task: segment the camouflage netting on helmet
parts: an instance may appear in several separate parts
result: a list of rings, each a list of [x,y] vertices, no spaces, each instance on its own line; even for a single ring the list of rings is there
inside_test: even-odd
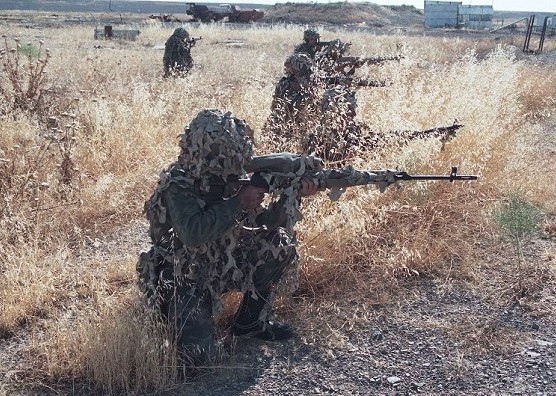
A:
[[[303,53],[296,53],[289,56],[284,63],[285,71],[286,75],[306,76],[310,76],[313,71],[313,62],[311,58],[307,54]]]
[[[318,114],[318,99],[321,94],[312,76],[313,66],[313,61],[307,54],[297,53],[288,57],[284,64],[286,76],[280,79],[275,89],[269,117],[263,129],[266,135],[272,136],[275,144],[278,137],[278,143],[283,142],[288,145],[280,147],[280,151],[300,151],[300,138],[309,130],[313,129],[319,121],[315,114]]]
[[[308,40],[314,39],[319,40],[320,38],[320,34],[313,28],[309,29],[305,29],[304,33],[303,37],[305,41],[310,41]]]
[[[352,43],[342,41],[338,39],[329,42],[319,53],[319,57],[323,56],[324,57],[334,58],[340,56],[344,55],[349,49]]]
[[[189,37],[189,33],[183,28],[176,28],[174,31],[173,35],[181,39],[187,38]]]
[[[337,39],[332,41],[331,41],[315,55],[315,63],[318,68],[319,74],[323,77],[331,77],[338,74],[339,70],[338,67],[342,64],[340,60],[346,54],[350,47],[351,43],[345,42]],[[343,73],[339,74],[343,76]]]
[[[251,160],[253,154],[251,138],[253,133],[251,129],[244,121],[232,116],[230,112],[224,113],[218,110],[211,109],[200,112],[180,136],[180,144],[181,152],[178,158],[178,162],[192,181],[197,179],[201,181],[200,189],[204,192],[208,191],[211,180],[215,177],[224,181],[231,175],[242,176],[246,174],[244,165]]]

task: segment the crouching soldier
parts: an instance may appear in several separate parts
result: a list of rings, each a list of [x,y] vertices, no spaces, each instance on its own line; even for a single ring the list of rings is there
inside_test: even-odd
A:
[[[157,188],[144,206],[150,225],[149,232],[153,248],[141,254],[137,266],[141,287],[148,301],[170,325],[174,332],[178,349],[186,360],[193,363],[207,363],[215,351],[215,330],[212,318],[223,310],[221,295],[230,290],[240,290],[245,295],[235,316],[232,332],[235,336],[246,336],[266,340],[285,340],[292,337],[293,331],[289,324],[271,321],[269,317],[273,295],[273,289],[288,268],[296,268],[297,256],[293,235],[287,224],[288,197],[279,198],[266,207],[262,206],[268,186],[240,183],[237,179],[246,177],[253,158],[251,129],[245,122],[219,110],[204,110],[195,117],[180,137],[181,152],[177,161],[162,173]],[[318,190],[312,180],[302,179],[294,201],[299,202],[302,196],[315,194]]]

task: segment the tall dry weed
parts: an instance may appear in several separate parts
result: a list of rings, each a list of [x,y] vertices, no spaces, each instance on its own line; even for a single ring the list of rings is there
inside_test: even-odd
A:
[[[13,43],[8,41],[8,37],[4,34],[2,37],[2,44],[0,48],[0,95],[3,99],[3,103],[0,107],[0,114],[5,114],[18,111],[22,111],[33,114],[40,112],[44,105],[43,100],[43,95],[45,88],[46,67],[51,56],[49,49],[44,49],[42,40],[36,47],[32,42],[22,43],[19,38],[14,38]]]
[[[137,298],[122,305],[107,305],[99,308],[94,317],[85,318],[81,317],[72,322],[52,323],[42,334],[33,336],[31,346],[36,364],[44,368],[46,377],[69,383],[78,379],[82,387],[86,385],[91,393],[114,394],[135,394],[173,388],[184,376],[183,368],[176,359],[177,354],[167,327],[163,326],[153,317],[152,312],[147,311]]]

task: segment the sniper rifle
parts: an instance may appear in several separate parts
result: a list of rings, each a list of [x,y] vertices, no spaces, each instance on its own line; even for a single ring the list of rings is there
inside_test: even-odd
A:
[[[265,188],[270,192],[274,190],[287,188],[291,186],[302,178],[310,178],[321,189],[332,189],[328,196],[335,201],[344,192],[347,187],[367,185],[375,185],[379,188],[380,192],[384,192],[388,186],[395,184],[401,181],[432,181],[445,180],[450,182],[457,181],[468,181],[477,180],[478,176],[474,175],[458,175],[456,166],[453,166],[449,175],[412,175],[404,171],[392,170],[357,170],[350,166],[339,169],[322,169],[322,159],[311,156],[302,156],[289,153],[281,153],[258,157],[255,157],[247,167],[246,171],[254,173],[250,179],[238,179],[240,185],[252,185]]]
[[[347,59],[344,61],[351,63],[351,65],[355,67],[359,67],[365,65],[365,64],[370,65],[376,65],[384,63],[390,61],[398,61],[403,58],[399,54],[394,56],[376,57],[355,57],[352,59]]]
[[[367,87],[385,87],[391,85],[387,81],[379,80],[367,80],[351,77],[344,76],[340,77],[324,77],[320,79],[328,85],[342,85],[346,86]]]

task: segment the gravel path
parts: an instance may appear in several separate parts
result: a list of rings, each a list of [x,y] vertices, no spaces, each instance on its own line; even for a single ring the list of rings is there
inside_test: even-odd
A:
[[[267,344],[253,340],[240,340],[236,346],[236,352],[224,365],[229,367],[208,370],[181,390],[193,395],[319,395],[323,394],[344,395],[556,395],[556,328],[553,320],[535,319],[518,307],[508,310],[501,310],[474,296],[462,288],[455,288],[446,294],[438,294],[432,281],[424,281],[410,291],[421,295],[397,306],[394,313],[380,308],[372,321],[348,333],[340,345],[332,346],[313,345],[305,342],[299,337],[285,344]],[[454,337],[453,327],[459,330],[461,337]]]

